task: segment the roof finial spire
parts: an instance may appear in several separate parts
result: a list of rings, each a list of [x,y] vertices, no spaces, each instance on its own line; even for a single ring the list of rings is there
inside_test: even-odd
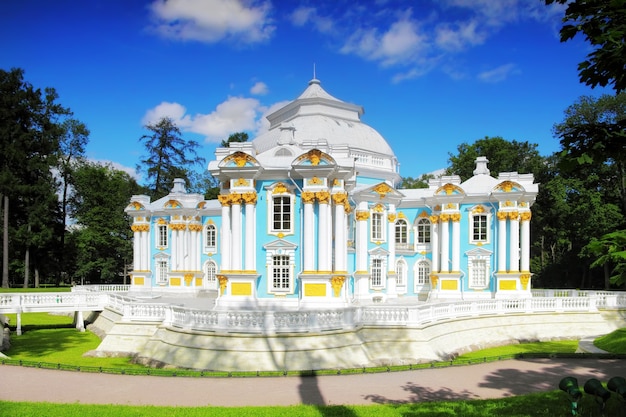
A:
[[[316,79],[316,65],[314,61],[313,66],[313,79]]]

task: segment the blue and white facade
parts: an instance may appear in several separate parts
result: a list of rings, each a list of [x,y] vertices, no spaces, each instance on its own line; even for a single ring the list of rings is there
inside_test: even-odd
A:
[[[358,302],[396,302],[441,299],[470,299],[530,297],[530,233],[531,207],[539,190],[531,174],[503,173],[491,177],[486,158],[477,158],[474,176],[462,183],[458,176],[444,176],[430,181],[427,189],[397,189],[401,180],[398,162],[391,147],[378,132],[361,122],[362,107],[331,97],[315,78],[298,98],[269,116],[270,130],[251,141],[217,149],[208,169],[220,182],[221,191],[218,200],[205,201],[202,195],[186,193],[183,182],[176,181],[170,195],[153,202],[146,196],[134,196],[126,211],[133,218],[134,250],[133,290],[218,291],[217,307],[260,307],[338,306]]]

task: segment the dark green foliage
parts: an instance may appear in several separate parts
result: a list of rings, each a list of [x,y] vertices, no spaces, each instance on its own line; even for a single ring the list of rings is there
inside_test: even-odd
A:
[[[185,179],[186,185],[190,185],[190,174],[197,164],[202,165],[205,160],[197,155],[198,143],[192,140],[187,141],[182,137],[181,132],[172,119],[166,117],[153,124],[149,124],[144,127],[152,133],[139,138],[144,142],[148,156],[143,156],[137,169],[146,173],[150,197],[156,199],[168,194],[173,184],[174,179],[179,178]]]
[[[76,280],[93,282],[122,282],[125,264],[129,264],[132,259],[132,233],[130,229],[130,221],[124,210],[133,194],[137,194],[141,191],[135,180],[126,173],[103,165],[84,163],[75,166],[72,185],[75,192],[70,201],[71,215],[76,221],[70,239],[75,256],[76,267],[74,274]]]
[[[617,93],[626,90],[626,0],[544,0],[547,5],[555,3],[567,4],[563,20],[564,24],[560,31],[561,41],[565,42],[573,38],[578,34],[582,34],[594,50],[587,55],[587,59],[582,62],[578,66],[580,81],[592,87],[601,86],[612,86]]]

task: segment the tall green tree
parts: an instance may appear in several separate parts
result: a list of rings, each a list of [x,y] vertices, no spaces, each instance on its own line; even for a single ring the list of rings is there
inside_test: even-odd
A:
[[[90,133],[85,124],[75,119],[71,118],[64,121],[61,126],[62,130],[62,135],[60,139],[58,162],[58,170],[60,183],[61,215],[62,227],[60,231],[59,262],[63,271],[65,271],[65,245],[70,187],[73,174],[73,169],[77,162],[84,158],[85,148],[89,140]],[[56,285],[58,285],[61,277],[58,273]]]
[[[560,168],[564,171],[574,171],[579,170],[584,166],[592,166],[607,165],[613,168],[606,173],[611,177],[602,179],[615,185],[623,212],[626,214],[626,92],[614,96],[604,95],[598,98],[583,96],[565,110],[565,119],[561,122],[554,125],[554,135],[559,138],[563,151],[563,158]]]
[[[175,178],[184,178],[188,187],[190,183],[190,172],[194,170],[196,164],[204,164],[204,158],[197,156],[198,143],[192,140],[186,140],[182,137],[181,132],[172,119],[166,117],[153,124],[149,124],[144,127],[152,133],[141,136],[140,141],[144,142],[147,155],[141,158],[141,164],[136,167],[141,172],[145,172],[150,195],[154,198],[159,198],[168,194]]]
[[[408,189],[427,188],[429,187],[428,183],[429,179],[435,178],[435,176],[431,174],[423,174],[418,178],[407,177],[403,177],[399,188]]]
[[[484,156],[489,160],[488,166],[491,172],[495,175],[500,172],[510,172],[531,173],[538,175],[543,168],[544,163],[544,159],[539,153],[537,149],[538,144],[532,144],[528,142],[519,142],[515,140],[509,141],[501,137],[498,136],[494,137],[487,137],[477,140],[471,144],[466,142],[459,145],[456,154],[449,153],[449,166],[446,172],[450,175],[455,174],[460,176],[463,181],[473,176],[473,172],[476,166],[475,163],[477,157]]]
[[[230,144],[234,142],[237,143],[247,142],[249,138],[249,137],[248,133],[244,132],[237,132],[230,135],[229,136],[227,140],[222,140],[220,144],[221,147],[230,147]]]
[[[547,5],[555,3],[566,4],[562,27],[560,31],[561,42],[565,42],[573,38],[578,34],[582,34],[592,47],[592,51],[587,55],[587,59],[581,62],[578,66],[580,81],[592,87],[611,85],[616,93],[626,90],[626,1],[622,0],[544,0]]]
[[[28,271],[30,260],[30,250],[34,242],[33,233],[41,226],[50,225],[54,215],[50,210],[43,209],[57,188],[50,170],[56,165],[61,132],[60,121],[70,115],[70,111],[56,102],[58,97],[54,88],[46,88],[43,92],[24,80],[24,72],[20,69],[13,69],[9,71],[0,70],[0,160],[0,196],[2,200],[3,228],[2,287],[9,287],[9,265],[16,260],[9,261],[10,252],[21,253],[24,257],[26,274],[23,285],[28,285]]]
[[[116,170],[109,166],[86,162],[81,162],[75,166],[72,182],[74,192],[70,200],[70,214],[76,222],[69,240],[74,247],[69,250],[76,254],[73,272],[74,278],[83,282],[113,282],[119,280],[126,264],[132,260],[132,233],[130,229],[130,218],[123,212],[133,194],[141,193],[141,188],[133,178],[123,171]]]

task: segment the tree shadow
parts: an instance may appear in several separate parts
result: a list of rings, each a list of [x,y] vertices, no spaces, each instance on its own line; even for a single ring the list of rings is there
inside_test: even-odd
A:
[[[355,411],[343,405],[328,405],[324,397],[319,388],[319,382],[314,373],[311,375],[306,375],[300,376],[300,382],[298,386],[298,390],[302,404],[315,406],[315,407],[322,417],[332,417],[336,416],[349,417],[356,417]]]
[[[447,401],[457,401],[478,399],[479,396],[467,390],[459,391],[453,390],[445,387],[435,390],[428,387],[416,384],[412,382],[408,382],[407,384],[402,386],[403,390],[409,393],[409,397],[401,400],[392,399],[376,394],[370,394],[363,397],[377,404],[410,404],[420,402]]]

